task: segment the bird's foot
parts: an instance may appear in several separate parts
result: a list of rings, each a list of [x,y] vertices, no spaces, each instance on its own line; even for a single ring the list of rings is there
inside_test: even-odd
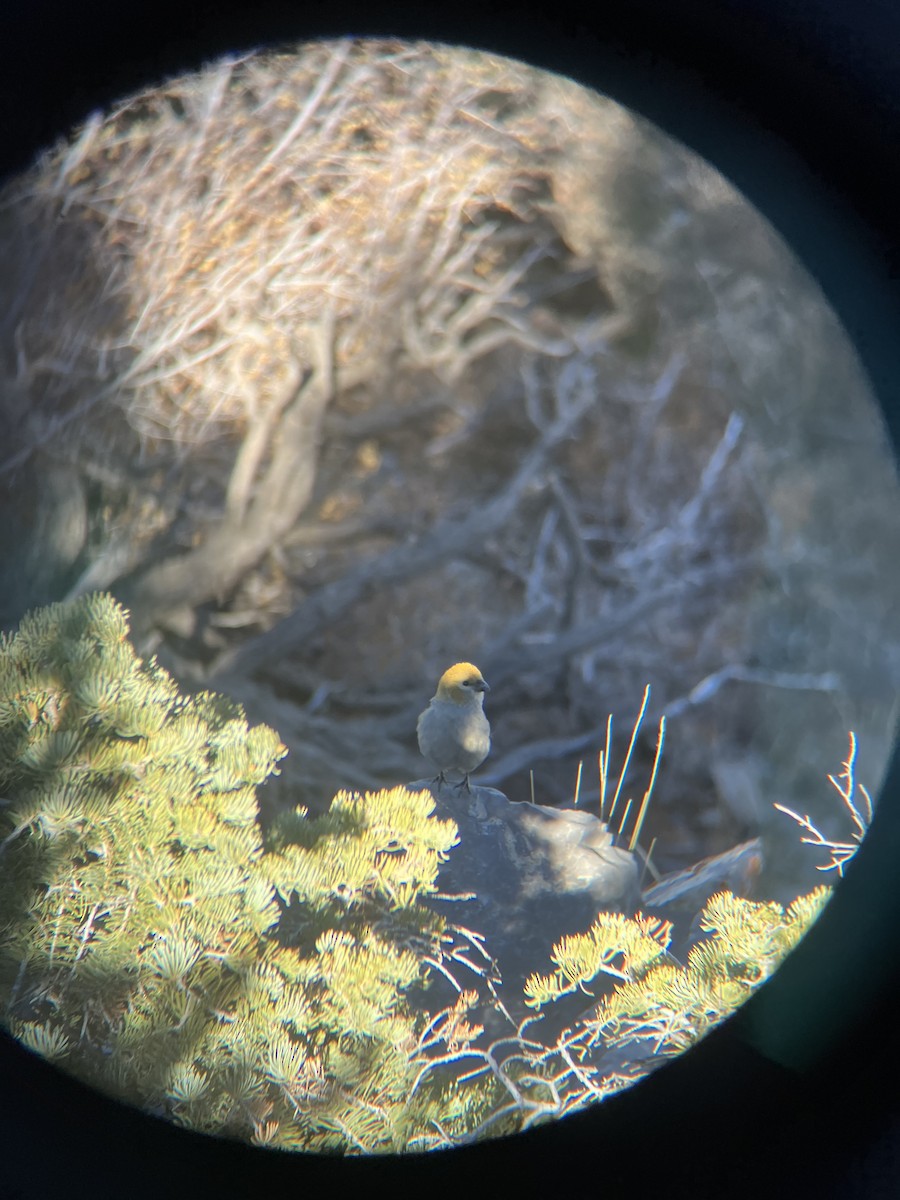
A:
[[[471,790],[468,773],[466,773],[461,781],[454,785],[455,789],[459,792],[464,788],[471,795]]]

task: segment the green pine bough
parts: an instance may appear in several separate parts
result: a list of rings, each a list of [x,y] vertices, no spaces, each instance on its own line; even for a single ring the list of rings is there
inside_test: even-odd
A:
[[[406,992],[426,976],[422,947],[434,947],[442,922],[418,900],[433,889],[440,861],[457,839],[454,825],[432,818],[432,796],[400,788],[364,796],[340,792],[326,817],[311,821],[301,809],[284,816],[266,843],[258,821],[256,790],[287,752],[274,730],[249,727],[239,707],[218,694],[182,695],[162,667],[137,657],[128,640],[127,614],[109,596],[95,595],[31,612],[0,644],[0,1007],[3,1021],[23,1043],[101,1089],[195,1129],[296,1149],[348,1151],[403,1150],[440,1113],[461,1131],[487,1101],[474,1093],[462,1104],[436,1072],[413,1098],[421,1020],[406,1004]],[[299,940],[286,935],[294,925],[304,930]]]

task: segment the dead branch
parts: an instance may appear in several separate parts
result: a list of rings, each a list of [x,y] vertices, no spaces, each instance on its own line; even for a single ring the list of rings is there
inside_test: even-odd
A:
[[[210,676],[219,688],[238,681],[241,675],[291,653],[324,628],[336,621],[371,589],[389,586],[463,555],[472,547],[480,545],[509,521],[524,496],[538,485],[540,476],[553,450],[572,433],[594,402],[594,395],[584,391],[544,432],[508,483],[493,497],[462,519],[448,518],[438,523],[425,539],[400,545],[322,588],[302,604],[290,617],[221,660]]]
[[[842,680],[836,672],[813,673],[781,672],[775,670],[749,668],[741,664],[729,664],[707,676],[698,683],[686,694],[668,703],[667,713],[670,717],[680,715],[688,709],[711,700],[726,682],[739,682],[790,690],[837,692],[842,690]]]
[[[222,522],[212,530],[199,548],[154,566],[136,580],[128,596],[136,629],[143,630],[165,618],[165,614],[187,606],[191,607],[227,592],[291,527],[307,503],[314,487],[324,412],[334,393],[333,366],[333,312],[324,318],[312,342],[313,369],[302,379],[298,363],[287,386],[295,393],[277,427],[278,438],[269,465],[257,483],[251,503],[245,503],[249,487],[248,472],[259,460],[261,446],[252,430],[235,464],[231,481],[239,480],[229,492],[232,502]],[[274,423],[266,426],[267,432],[274,432]]]
[[[485,661],[490,664],[490,675],[500,681],[523,673],[559,669],[569,657],[600,647],[614,648],[613,639],[621,639],[624,632],[635,627],[637,623],[674,601],[683,600],[687,594],[708,589],[711,585],[737,577],[743,569],[756,567],[755,558],[710,564],[691,573],[671,579],[666,584],[642,591],[628,604],[616,606],[615,610],[592,620],[582,622],[558,634],[543,644],[511,644],[506,638],[487,655]]]

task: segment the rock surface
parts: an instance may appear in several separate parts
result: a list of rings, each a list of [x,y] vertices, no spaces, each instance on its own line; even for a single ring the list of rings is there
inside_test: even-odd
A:
[[[496,789],[473,786],[471,791],[421,780],[408,785],[414,790],[430,789],[436,800],[436,817],[453,819],[459,830],[459,844],[452,850],[438,877],[439,894],[429,902],[452,924],[484,936],[484,948],[498,969],[497,993],[510,1014],[517,1020],[528,1014],[521,989],[529,974],[552,971],[551,950],[560,937],[586,930],[601,910],[632,913],[640,903],[638,863],[633,854],[614,845],[607,826],[588,812],[511,801]],[[462,959],[446,964],[460,985],[474,986]],[[489,963],[471,946],[465,957],[483,970]]]

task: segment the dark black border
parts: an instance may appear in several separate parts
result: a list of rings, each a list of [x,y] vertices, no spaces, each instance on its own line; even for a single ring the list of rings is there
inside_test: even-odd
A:
[[[900,5],[883,0],[606,0],[587,12],[563,2],[532,8],[510,3],[454,4],[451,9],[403,4],[176,3],[172,0],[32,0],[26,11],[0,14],[0,172],[15,171],[76,121],[140,86],[251,44],[348,33],[427,37],[496,50],[572,75],[632,107],[712,161],[767,215],[820,283],[851,335],[873,382],[896,447],[900,433],[897,386],[900,376],[900,258],[895,215],[900,209],[900,71]],[[186,1135],[94,1095],[4,1038],[0,1042],[0,1198],[274,1195],[276,1189],[418,1187],[493,1196],[505,1190],[641,1197],[663,1189],[668,1196],[893,1196],[900,1193],[900,1103],[897,1098],[900,895],[899,761],[896,752],[875,825],[838,895],[798,952],[749,1005],[690,1054],[602,1108],[524,1137],[426,1158],[369,1161],[284,1157]]]

